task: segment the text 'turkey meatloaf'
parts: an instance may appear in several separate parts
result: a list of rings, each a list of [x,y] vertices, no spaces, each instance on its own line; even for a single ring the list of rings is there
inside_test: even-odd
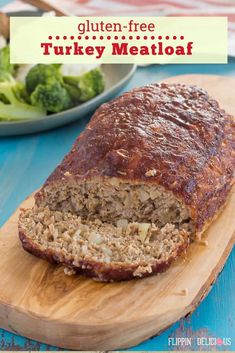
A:
[[[36,209],[21,216],[20,226],[20,234],[24,247],[29,251],[82,270],[88,274],[101,280],[126,279],[136,276],[144,276],[165,269],[187,247],[189,235],[193,238],[200,235],[223,206],[233,182],[233,174],[235,162],[235,126],[233,121],[205,91],[196,87],[176,84],[171,85],[163,84],[154,84],[133,90],[110,102],[102,105],[96,112],[84,132],[79,136],[72,149],[48,179],[43,187],[36,195]],[[53,235],[53,226],[47,233],[47,223],[43,209],[48,213],[53,224],[53,212],[62,213],[76,217],[102,239],[94,251],[94,241],[80,232],[77,241],[82,243],[76,247],[74,243],[74,232],[71,230],[65,250],[57,243],[62,244],[66,227],[64,223],[62,228],[56,223],[57,238]],[[40,230],[37,236],[27,236],[30,222],[35,219],[35,212],[40,214],[46,227],[41,230],[47,239],[46,246],[40,239]],[[118,254],[119,245],[128,250],[125,258],[121,258]],[[130,241],[123,243],[123,237],[132,235],[135,244]],[[103,245],[109,249],[107,257],[103,256]],[[135,260],[132,256],[133,247],[138,250]],[[71,236],[73,239],[68,252]],[[71,249],[77,248],[75,255]],[[111,239],[106,237],[112,233]],[[165,229],[168,235],[164,237]],[[55,251],[55,237],[57,240]],[[111,272],[115,268],[118,272]],[[115,247],[111,250],[113,242]],[[85,245],[84,251],[80,250]],[[38,225],[38,221],[32,224]]]

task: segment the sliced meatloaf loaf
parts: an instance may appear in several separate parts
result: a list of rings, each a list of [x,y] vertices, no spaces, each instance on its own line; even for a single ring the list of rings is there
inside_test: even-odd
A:
[[[165,268],[186,249],[190,238],[200,237],[202,233],[223,206],[234,181],[235,151],[235,125],[233,119],[202,89],[192,86],[162,83],[150,85],[133,90],[110,102],[102,105],[96,112],[85,130],[77,139],[72,149],[48,179],[42,188],[35,196],[35,209],[23,211],[19,223],[20,237],[25,249],[41,257],[65,264],[100,280],[120,280],[160,272]],[[62,228],[54,221],[59,214],[64,219]],[[94,241],[97,237],[103,239],[99,245]],[[72,219],[67,226],[64,218]],[[73,229],[68,237],[69,224]],[[109,249],[107,254],[101,249]]]

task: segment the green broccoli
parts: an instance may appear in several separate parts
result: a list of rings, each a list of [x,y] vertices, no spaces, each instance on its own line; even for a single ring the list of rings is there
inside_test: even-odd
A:
[[[0,69],[0,85],[3,82],[10,82],[14,81],[11,76],[10,73],[9,73],[5,71],[1,71]],[[5,95],[1,93],[0,94],[0,103],[1,101],[4,102],[5,104],[9,104],[9,102]]]
[[[47,114],[44,109],[38,107],[34,107],[20,100],[17,96],[19,93],[19,88],[12,78],[12,80],[8,82],[0,82],[0,120],[27,120],[41,117]]]
[[[76,86],[65,83],[64,82],[63,86],[67,91],[70,97],[72,104],[72,106],[75,106],[79,104],[80,102],[80,89],[77,87]]]
[[[103,74],[100,68],[96,68],[80,76],[75,77],[71,76],[65,76],[64,79],[65,84],[72,86],[77,88],[77,92],[78,98],[80,102],[84,102],[89,100],[104,91],[105,85],[104,75]]]
[[[26,84],[26,89],[29,95],[31,95],[37,87],[39,85],[45,85],[49,84],[53,82],[58,82],[62,83],[63,79],[61,74],[59,70],[59,66],[53,64],[49,65],[43,64],[37,64],[30,69],[27,75],[25,80]]]
[[[38,106],[45,109],[48,113],[56,113],[67,109],[78,104],[78,103],[86,101],[96,96],[104,90],[104,79],[101,69],[96,69],[92,70],[81,76],[77,77],[67,76],[63,78],[60,64],[53,64],[49,65],[39,64],[30,69],[26,77],[26,91],[30,97],[30,101],[34,106]]]
[[[6,46],[0,49],[0,71],[3,72],[10,73],[8,74],[14,75],[18,66],[19,65],[11,64],[10,63],[10,50],[9,45]]]
[[[24,103],[31,104],[30,96],[28,94],[26,90],[26,89],[25,85],[21,82],[16,82],[15,86],[14,91],[15,94],[17,99]]]
[[[6,82],[11,82],[12,80],[12,76],[9,72],[5,71],[4,71],[0,69],[0,82],[4,82],[8,81]]]
[[[31,101],[33,105],[41,107],[45,109],[49,112],[52,113],[56,113],[69,108],[72,106],[72,102],[70,97],[66,89],[58,82],[51,82],[53,83],[43,84],[39,84],[31,95]]]

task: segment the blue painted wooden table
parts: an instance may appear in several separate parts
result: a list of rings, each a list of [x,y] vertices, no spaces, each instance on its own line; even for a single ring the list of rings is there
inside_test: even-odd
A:
[[[85,127],[91,117],[87,116],[73,124],[51,131],[39,134],[17,137],[0,138],[0,223],[3,224],[25,197],[41,186],[46,178],[69,150],[73,142]],[[191,316],[178,322],[158,337],[153,338],[132,349],[133,350],[216,350],[224,349],[235,350],[235,250],[233,250],[223,270],[208,296]],[[164,66],[156,65],[143,68],[139,68],[125,90],[176,75],[191,73],[202,73],[235,76],[235,59],[227,65],[170,65]],[[57,350],[58,348],[45,345],[14,335],[0,329],[0,350]],[[224,347],[218,339],[216,347],[211,345],[197,346],[197,337],[201,343],[209,344],[208,337],[230,339],[232,344]],[[184,338],[187,337],[192,338],[185,343],[192,345],[175,346],[176,338]]]

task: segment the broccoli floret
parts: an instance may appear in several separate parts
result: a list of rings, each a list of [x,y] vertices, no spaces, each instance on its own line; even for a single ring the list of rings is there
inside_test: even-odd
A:
[[[67,109],[81,102],[87,101],[100,93],[104,90],[104,79],[101,69],[95,69],[81,76],[77,77],[65,77],[64,79],[60,70],[61,64],[53,64],[49,65],[39,64],[30,69],[26,77],[26,90],[30,97],[31,104],[44,108],[48,113],[56,113]]]
[[[15,81],[13,80],[11,75],[9,75],[11,74],[5,71],[0,71],[0,85],[3,82],[10,82],[14,81],[13,82]],[[5,95],[1,93],[0,94],[0,101],[1,101],[6,104],[9,104],[9,102]]]
[[[30,98],[28,95],[24,84],[20,82],[17,82],[9,73],[4,71],[5,72],[0,71],[0,83],[3,82],[11,82],[13,87],[12,89],[17,99],[22,102],[25,103],[31,104]],[[9,104],[9,102],[3,94],[0,95],[0,100],[4,102]]]
[[[14,82],[14,79],[13,79],[11,74],[9,72],[5,71],[4,71],[0,69],[0,82],[7,82],[5,81],[10,82],[13,80]]]
[[[16,91],[19,95],[19,88],[12,78],[11,82],[0,82],[0,120],[28,120],[41,117],[45,115],[46,111],[43,109],[38,107],[34,107],[22,101],[20,101],[16,94]]]
[[[72,106],[75,106],[79,104],[80,102],[80,89],[77,87],[76,86],[64,83],[63,86],[67,91],[70,97],[72,104]]]
[[[67,109],[72,106],[72,101],[64,85],[62,76],[59,70],[60,66],[56,64],[46,65],[42,64],[38,64],[30,69],[26,77],[26,90],[30,96],[31,102],[34,106],[38,106],[44,108],[50,113],[56,113],[61,111]]]
[[[71,76],[65,76],[64,78],[64,82],[69,85],[76,87],[78,90],[79,97],[78,97],[80,102],[84,102],[89,100],[104,91],[105,85],[104,75],[103,74],[100,68],[96,68],[84,74],[85,75],[75,77]]]
[[[18,66],[19,65],[11,64],[10,63],[10,50],[9,46],[6,46],[0,49],[0,71],[3,72],[10,73],[8,74],[14,75],[16,70]]]
[[[56,113],[67,109],[72,106],[72,102],[70,97],[66,89],[58,82],[53,82],[45,85],[41,84],[39,84],[32,94],[31,97],[31,101],[33,105],[41,107],[45,109],[49,112],[52,113]]]
[[[30,69],[27,75],[25,80],[26,84],[26,89],[29,95],[31,95],[38,85],[46,85],[51,83],[52,82],[63,82],[62,76],[57,65],[56,66],[53,64],[49,65],[43,64],[37,64]]]
[[[17,98],[18,99],[22,102],[24,103],[31,104],[30,96],[28,94],[26,90],[26,89],[25,85],[21,82],[16,82],[14,89],[14,92]]]

